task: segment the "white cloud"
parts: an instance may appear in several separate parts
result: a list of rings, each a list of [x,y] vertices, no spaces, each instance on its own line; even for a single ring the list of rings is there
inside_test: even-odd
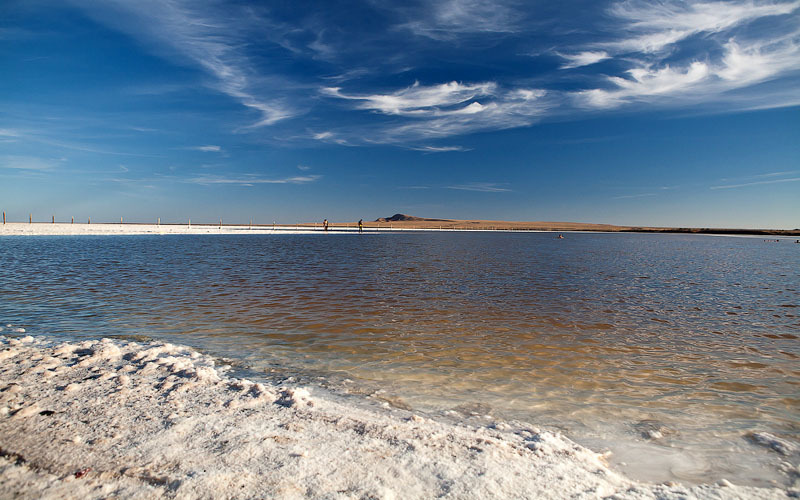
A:
[[[721,78],[731,85],[736,87],[753,84],[770,79],[785,72],[800,69],[800,48],[794,40],[782,40],[777,43],[765,44],[757,42],[743,47],[734,40],[730,40],[724,47],[725,51],[721,66],[715,73]]]
[[[421,86],[417,81],[411,86],[390,94],[352,95],[343,94],[338,87],[321,89],[322,93],[329,96],[343,99],[361,101],[357,107],[360,109],[373,110],[387,114],[408,115],[419,115],[427,113],[443,112],[439,108],[457,105],[481,96],[491,95],[496,89],[496,83],[490,82],[468,85],[454,81],[433,86]],[[482,111],[480,103],[473,103],[463,108],[449,111],[468,114]]]
[[[508,33],[517,31],[518,18],[518,12],[498,0],[444,0],[430,3],[430,8],[426,10],[413,9],[413,18],[399,27],[409,30],[416,35],[437,40],[451,40],[459,35],[481,33]]]
[[[608,53],[604,51],[584,51],[574,54],[565,54],[559,53],[558,55],[568,61],[559,68],[563,69],[569,69],[591,65],[609,58],[610,57]]]
[[[496,183],[473,182],[473,183],[462,184],[458,185],[447,186],[447,190],[448,189],[484,192],[510,192],[510,189],[501,187]]]
[[[342,145],[349,145],[348,141],[337,134],[331,131],[323,131],[325,132],[313,133],[311,135],[315,140]]]
[[[496,130],[529,125],[549,107],[542,99],[547,93],[540,89],[517,89],[500,91],[496,83],[492,82],[469,84],[451,82],[445,84],[430,86],[422,86],[417,83],[410,87],[389,94],[343,94],[339,88],[328,88],[321,90],[325,95],[346,100],[359,101],[355,108],[369,110],[389,115],[398,115],[412,119],[399,125],[393,122],[382,126],[374,126],[366,130],[350,131],[348,138],[355,142],[386,143],[398,143],[459,135],[484,130]],[[483,102],[475,100],[480,97]]]
[[[617,88],[612,90],[596,89],[580,92],[576,95],[590,107],[604,108],[615,107],[626,101],[642,97],[667,96],[685,92],[709,77],[709,69],[707,64],[695,61],[684,71],[676,70],[668,66],[659,69],[637,68],[628,71],[632,79],[627,79],[619,77],[608,77],[609,81]]]
[[[52,170],[57,167],[58,161],[56,160],[27,156],[8,155],[10,156],[6,156],[0,157],[0,168],[34,171],[47,171]]]
[[[777,3],[757,3],[751,0],[716,2],[695,2],[675,1],[655,2],[643,0],[629,0],[614,4],[610,10],[610,14],[626,22],[621,30],[631,34],[627,38],[601,45],[614,52],[634,52],[653,53],[661,51],[675,43],[700,33],[719,33],[759,18],[789,14],[800,6],[800,1]]]
[[[614,199],[632,199],[648,197],[654,196],[657,194],[653,193],[641,193],[643,194],[628,195],[624,195],[613,197],[611,198]]]
[[[297,168],[302,171],[307,171],[311,169],[311,167],[303,165],[297,165]]]
[[[462,146],[413,146],[408,149],[420,151],[428,153],[449,152],[459,152],[470,151],[470,149]]]
[[[607,89],[592,89],[576,93],[579,104],[593,108],[613,108],[632,101],[649,101],[666,98],[681,98],[688,102],[701,102],[725,101],[731,91],[746,88],[765,81],[779,78],[794,71],[800,70],[800,46],[794,38],[797,33],[771,40],[748,41],[740,43],[732,39],[722,45],[723,56],[717,62],[705,62],[695,61],[682,68],[675,68],[668,65],[658,68],[648,65],[627,70],[630,78],[608,77],[607,81],[614,87]],[[771,100],[768,94],[753,94],[752,99],[763,107],[771,107],[787,105],[797,101],[799,92],[795,89],[789,93],[794,95],[794,99],[788,99],[784,92],[778,92]]]
[[[304,184],[314,182],[320,179],[323,176],[317,175],[297,176],[275,179],[270,179],[246,175],[239,177],[203,176],[196,177],[187,179],[185,182],[195,184],[208,185],[229,184],[245,186],[252,186],[258,184]]]
[[[199,151],[204,152],[221,152],[222,150],[221,146],[215,145],[205,145],[203,146],[190,147],[186,149]]]
[[[774,184],[779,183],[796,182],[800,181],[800,177],[791,178],[757,181],[751,182],[738,184],[726,185],[720,185],[712,186],[709,188],[713,190],[724,189],[729,189],[745,187],[757,185]]]
[[[255,81],[262,77],[253,73],[253,66],[240,49],[246,40],[236,38],[235,33],[242,33],[246,22],[252,22],[253,10],[245,12],[246,16],[232,10],[213,10],[213,4],[183,0],[141,0],[134,2],[122,0],[110,0],[98,3],[85,0],[72,0],[103,22],[143,40],[159,52],[175,55],[202,68],[215,79],[214,88],[237,100],[243,105],[259,112],[261,118],[250,127],[270,125],[292,116],[295,112],[275,99],[269,100],[259,97],[255,90]]]

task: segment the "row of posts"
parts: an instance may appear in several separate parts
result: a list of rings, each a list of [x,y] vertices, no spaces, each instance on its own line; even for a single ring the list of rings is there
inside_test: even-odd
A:
[[[7,212],[3,211],[3,225],[7,224],[6,223],[6,213]],[[53,215],[51,219],[51,223],[55,225],[55,216]],[[29,224],[32,224],[32,212],[29,216]],[[221,228],[223,224],[222,218],[220,218],[219,223],[219,227]],[[120,216],[120,224],[123,224],[124,219]],[[157,220],[157,225],[161,226],[160,225],[160,216]],[[249,227],[252,228],[252,218],[249,222]],[[91,217],[89,217],[87,223],[91,225]],[[191,219],[189,219],[188,222],[189,227],[191,227]],[[74,216],[71,219],[71,224],[74,224]],[[275,222],[273,222],[273,229],[275,225]]]
[[[7,224],[6,223],[6,213],[7,212],[3,211],[3,225]],[[222,218],[220,218],[219,223],[219,227],[221,230],[223,223]],[[29,224],[32,224],[32,214],[29,214]],[[51,221],[52,224],[55,224],[55,217],[53,214]],[[252,229],[252,219],[250,219],[249,224],[249,228]],[[157,220],[157,225],[161,226],[160,225],[160,216]],[[91,225],[91,217],[89,217],[87,223]],[[120,224],[123,224],[123,217],[120,217]],[[188,220],[188,226],[191,227],[191,219]],[[71,223],[74,224],[74,217],[71,218]],[[273,222],[273,229],[275,229],[275,222]],[[497,228],[492,226],[491,229],[494,230]],[[441,231],[442,226],[438,227]],[[314,228],[317,227],[315,222]],[[392,227],[390,224],[390,230]]]

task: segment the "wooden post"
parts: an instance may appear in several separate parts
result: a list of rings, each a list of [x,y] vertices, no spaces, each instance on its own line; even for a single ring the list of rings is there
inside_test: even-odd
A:
[[[157,225],[161,226],[160,225],[160,216],[157,221]]]
[[[29,224],[32,224],[32,214],[33,213],[29,214]]]
[[[6,222],[6,214],[4,210],[3,212],[3,223],[5,226]]]
[[[71,220],[71,224],[74,224],[74,216],[72,216]]]
[[[123,224],[123,217],[120,217],[120,224]]]
[[[91,224],[91,217],[88,217],[88,221],[87,224]]]
[[[54,224],[55,223],[54,218],[54,214],[52,217],[52,224]]]

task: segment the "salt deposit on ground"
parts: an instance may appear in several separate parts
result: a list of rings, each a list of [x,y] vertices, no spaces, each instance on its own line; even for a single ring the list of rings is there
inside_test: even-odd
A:
[[[316,234],[329,234],[333,235],[358,234],[358,227],[333,227],[328,231],[324,231],[322,227],[296,226],[203,225],[177,224],[137,224],[95,223],[89,224],[51,223],[7,223],[0,226],[0,236],[53,236],[62,235],[66,236],[83,235],[166,235],[189,234]],[[370,234],[392,232],[425,231],[441,231],[437,229],[427,229],[394,227],[364,228],[364,234]],[[451,228],[443,231],[453,231]]]
[[[435,421],[398,409],[383,410],[321,393],[318,389],[257,383],[231,376],[210,357],[181,346],[159,343],[146,344],[108,339],[70,343],[30,337],[12,338],[0,336],[0,498],[162,498],[517,498],[613,498],[617,499],[756,498],[785,498],[798,492],[735,486],[726,481],[706,486],[656,485],[634,482],[610,470],[601,456],[555,433],[497,422],[481,427]],[[754,436],[756,440],[772,443],[769,436]]]
[[[167,225],[149,224],[115,224],[103,223],[81,224],[57,223],[53,224],[43,223],[28,224],[24,223],[8,223],[0,226],[0,235],[34,236],[39,235],[97,235],[188,234],[307,234],[311,233],[326,234],[321,229],[305,227],[229,225],[218,226],[214,225],[185,225],[171,224]],[[343,234],[338,227],[336,231],[329,231],[327,234]]]

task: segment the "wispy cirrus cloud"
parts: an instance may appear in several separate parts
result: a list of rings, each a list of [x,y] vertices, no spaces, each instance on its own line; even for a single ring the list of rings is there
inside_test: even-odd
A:
[[[343,137],[339,132],[335,132],[329,130],[321,132],[312,132],[311,137],[315,140],[324,142],[329,143],[343,145],[349,145],[348,140]]]
[[[742,177],[730,178],[725,178],[719,179],[723,182],[749,180],[758,179],[779,177],[786,176],[791,176],[796,174],[800,174],[800,170],[790,170],[788,171],[781,171],[764,173],[751,175]]]
[[[659,69],[643,68],[636,68],[628,71],[631,78],[609,77],[608,79],[616,88],[612,90],[600,89],[594,89],[577,93],[578,98],[591,107],[604,108],[615,107],[627,101],[635,98],[672,95],[687,91],[697,84],[703,81],[709,76],[710,72],[708,65],[700,62],[693,62],[686,70],[674,69],[668,66]]]
[[[198,146],[188,147],[185,149],[205,152],[222,152],[222,150],[221,146],[215,145],[204,145],[202,146]]]
[[[558,53],[559,56],[567,60],[568,61],[560,66],[561,69],[571,69],[591,65],[610,58],[610,55],[605,51],[582,51],[582,52],[571,54]]]
[[[20,133],[14,130],[8,129],[0,129],[0,143],[9,143],[18,142],[20,135]]]
[[[245,45],[248,24],[256,22],[254,10],[245,7],[234,8],[207,1],[169,0],[143,0],[134,2],[123,0],[111,0],[99,3],[83,0],[73,0],[73,2],[104,23],[142,40],[157,53],[179,58],[200,68],[214,78],[212,87],[237,100],[244,106],[258,112],[261,117],[249,127],[271,125],[294,115],[295,111],[278,98],[263,98],[259,81],[264,80],[242,49]],[[260,23],[266,23],[266,19],[260,19]]]
[[[481,182],[473,182],[469,183],[447,186],[447,189],[468,191],[487,192],[491,192],[495,193],[500,192],[509,192],[513,190],[503,187],[499,184],[495,183]]]
[[[778,78],[788,73],[800,70],[800,45],[792,39],[783,39],[773,44],[753,43],[744,46],[732,40],[723,45],[723,57],[715,63],[694,61],[683,67],[645,65],[628,70],[628,78],[614,76],[606,78],[613,88],[600,88],[577,92],[575,96],[580,104],[597,108],[613,108],[629,102],[679,97],[695,101],[701,99],[707,102],[726,99],[727,92],[752,86],[762,82]],[[787,99],[784,94],[777,94],[772,106],[795,105],[800,92],[795,92],[796,100]],[[764,101],[764,94],[753,95],[754,102]]]
[[[455,152],[462,152],[469,151],[472,149],[461,146],[431,146],[410,146],[409,149],[410,149],[427,153]]]
[[[424,4],[424,8],[408,9],[407,15],[409,19],[397,27],[409,31],[418,36],[440,41],[452,40],[457,37],[469,34],[490,33],[509,33],[517,31],[519,23],[519,13],[509,3],[495,0],[445,0]]]
[[[410,119],[404,123],[392,123],[352,133],[351,141],[356,142],[366,136],[369,143],[396,143],[466,134],[483,130],[498,130],[531,124],[548,109],[549,104],[542,100],[546,92],[540,89],[523,89],[501,90],[495,82],[468,84],[456,82],[427,86],[416,83],[412,86],[386,94],[345,94],[338,88],[323,88],[320,92],[329,97],[356,102],[355,109],[367,110],[386,115],[400,116]],[[320,137],[318,133],[314,138],[328,140],[330,136]]]
[[[8,169],[34,171],[38,171],[40,172],[53,170],[58,167],[60,160],[20,155],[9,155],[0,157],[0,168]]]
[[[258,113],[257,119],[237,132],[258,129],[306,112],[315,119],[303,132],[289,124],[279,141],[310,139],[338,145],[394,144],[431,153],[451,150],[417,145],[433,139],[526,126],[547,118],[563,119],[640,103],[661,107],[730,103],[737,109],[770,108],[800,103],[797,85],[781,80],[800,71],[800,39],[796,22],[800,0],[663,1],[628,0],[613,2],[596,23],[581,27],[592,36],[575,36],[576,44],[529,48],[530,52],[563,58],[560,76],[530,77],[504,54],[495,69],[458,61],[457,65],[471,68],[469,73],[454,71],[449,63],[440,72],[448,77],[423,84],[413,80],[415,63],[431,54],[449,61],[449,53],[439,51],[443,46],[496,47],[502,41],[516,40],[515,47],[533,31],[535,9],[517,0],[447,0],[435,3],[416,1],[399,6],[387,0],[370,0],[369,8],[381,13],[384,25],[357,32],[371,43],[355,45],[349,32],[333,22],[336,16],[324,8],[316,14],[287,17],[276,14],[280,7],[228,5],[211,0],[114,0],[98,3],[87,0],[71,0],[101,21],[140,40],[155,53],[198,68],[211,77],[208,85]],[[302,75],[274,69],[269,58],[277,45],[290,52],[291,60],[308,72]],[[398,46],[398,34],[414,46],[395,59],[377,47]],[[377,66],[396,76],[409,72],[408,86],[397,85],[397,80],[379,79]],[[350,112],[345,121],[324,114],[331,101]],[[172,92],[187,84],[165,82],[146,92]],[[777,81],[767,92],[755,92],[755,85]],[[590,66],[603,61],[613,61],[600,67],[609,74],[600,74]],[[773,29],[764,29],[764,22],[778,21]],[[307,69],[322,60],[325,68]],[[417,58],[415,49],[421,49],[427,56]]]
[[[259,184],[305,184],[315,182],[323,176],[317,175],[295,176],[280,178],[265,178],[253,175],[245,175],[238,177],[208,176],[200,176],[187,179],[184,181],[191,184],[210,185],[222,185],[220,184],[247,186],[253,186]]]
[[[746,187],[758,185],[772,184],[792,182],[800,182],[800,177],[777,179],[756,181],[744,183],[736,184],[732,184],[711,186],[710,189],[714,190],[723,189],[729,189]]]
[[[492,95],[496,88],[496,84],[492,82],[473,84],[465,84],[453,81],[452,82],[431,86],[422,86],[416,81],[412,86],[387,94],[344,94],[339,87],[322,88],[321,92],[325,95],[347,100],[358,101],[357,109],[372,110],[387,114],[392,114],[410,116],[421,116],[427,114],[468,114],[481,111],[481,104],[474,102],[459,108],[454,107],[478,97]]]
[[[800,170],[790,170],[788,171],[769,172],[734,178],[724,178],[720,180],[726,184],[713,185],[709,188],[713,190],[724,189],[730,189],[760,185],[792,182],[796,182],[800,181],[800,177],[796,174],[800,174]]]
[[[670,46],[691,36],[702,33],[709,34],[721,33],[735,27],[760,18],[790,14],[800,6],[800,2],[757,2],[750,0],[715,2],[678,1],[670,0],[656,3],[644,0],[628,0],[613,4],[609,11],[611,15],[625,22],[619,29],[628,36],[620,40],[598,44],[615,53],[626,52],[653,53],[662,51]]]
[[[612,199],[616,200],[627,199],[635,199],[649,197],[656,196],[656,193],[640,193],[642,194],[624,195],[612,197]]]
[[[727,2],[679,2],[670,0],[657,4],[636,0],[615,3],[608,12],[622,24],[617,29],[627,36],[619,40],[594,44],[614,56],[622,54],[630,67],[621,75],[606,76],[605,84],[573,94],[578,105],[593,108],[614,108],[630,102],[648,102],[682,104],[694,102],[712,103],[728,101],[745,108],[749,99],[754,107],[776,107],[796,104],[800,98],[800,92],[790,83],[772,88],[768,93],[749,91],[751,87],[768,81],[781,79],[800,70],[800,29],[785,16],[796,16],[800,2],[755,2],[750,0]],[[771,30],[753,29],[750,24],[768,19],[782,19]],[[691,45],[692,50],[680,58],[674,57],[677,51]],[[687,46],[689,38],[700,34],[704,35]],[[786,98],[793,93],[795,98]]]

